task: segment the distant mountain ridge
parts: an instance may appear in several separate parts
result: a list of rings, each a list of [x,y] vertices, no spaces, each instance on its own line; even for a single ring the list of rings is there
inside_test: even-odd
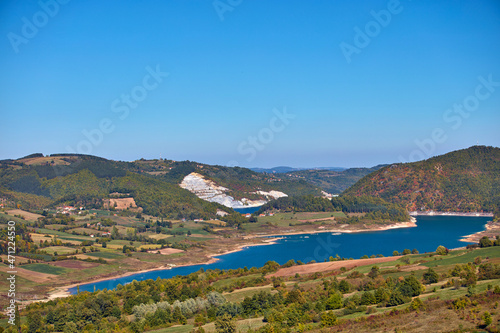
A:
[[[385,165],[378,165],[371,168],[351,168],[339,171],[331,170],[310,169],[306,170],[288,172],[277,176],[283,179],[302,179],[314,185],[319,187],[328,193],[335,194],[339,194],[341,193],[365,176],[385,166]]]
[[[500,147],[473,146],[469,148],[452,152],[422,161],[402,164],[392,164],[368,175],[363,178],[343,193],[347,195],[365,195],[376,196],[392,202],[402,204],[409,210],[428,211],[426,210],[463,212],[480,211],[497,212],[500,206]]]
[[[277,166],[279,167],[267,168],[257,168],[259,167],[249,168],[249,169],[256,172],[265,173],[283,173],[299,171],[306,170],[325,170],[342,171],[346,169],[347,168],[339,167],[325,167],[303,168],[296,168],[285,166]]]

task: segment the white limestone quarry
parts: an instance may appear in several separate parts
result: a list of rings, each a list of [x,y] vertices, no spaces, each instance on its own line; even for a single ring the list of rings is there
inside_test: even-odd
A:
[[[255,193],[266,196],[267,198],[272,197],[270,198],[275,199],[283,197],[287,197],[288,195],[284,193],[279,191],[272,190],[268,192],[264,191],[257,191],[253,193]]]
[[[245,208],[261,206],[270,200],[281,197],[286,197],[287,195],[283,192],[271,190],[270,192],[260,191],[252,192],[265,196],[268,200],[254,200],[243,198],[241,200],[237,200],[226,193],[229,189],[218,185],[214,182],[206,179],[201,175],[195,172],[193,172],[183,178],[180,187],[188,190],[204,200],[211,202],[215,202],[231,208]]]

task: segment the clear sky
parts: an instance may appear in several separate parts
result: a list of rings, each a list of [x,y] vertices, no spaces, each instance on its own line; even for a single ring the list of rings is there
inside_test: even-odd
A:
[[[372,166],[377,164],[416,160],[479,144],[500,147],[500,1],[408,1],[293,0],[139,1],[95,1],[59,0],[23,1],[3,0],[0,5],[0,158],[18,158],[31,153],[80,152],[120,160],[160,157],[177,160],[192,160],[213,164],[270,167],[280,165],[299,167],[324,166]]]

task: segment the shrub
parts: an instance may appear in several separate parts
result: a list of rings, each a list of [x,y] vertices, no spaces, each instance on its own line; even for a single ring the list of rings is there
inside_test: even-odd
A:
[[[437,283],[439,279],[439,275],[431,268],[429,268],[423,275],[424,282],[427,284]]]
[[[326,312],[323,312],[321,315],[321,325],[324,327],[330,327],[336,325],[338,321],[337,317],[330,311]]]

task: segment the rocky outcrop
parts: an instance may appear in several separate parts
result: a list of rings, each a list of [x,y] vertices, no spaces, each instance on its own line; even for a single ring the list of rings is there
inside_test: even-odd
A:
[[[285,193],[272,190],[268,192],[260,190],[252,193],[261,195],[266,197],[267,200],[254,200],[243,198],[238,200],[228,194],[230,190],[224,187],[218,185],[213,181],[206,179],[202,175],[195,172],[193,172],[184,178],[180,185],[180,187],[188,190],[204,200],[211,202],[215,202],[231,208],[240,208],[257,207],[262,205],[273,199],[288,196]]]

